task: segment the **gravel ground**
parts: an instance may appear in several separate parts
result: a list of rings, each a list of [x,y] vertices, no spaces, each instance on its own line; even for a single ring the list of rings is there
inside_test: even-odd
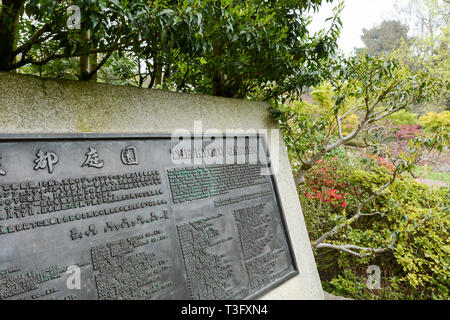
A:
[[[438,186],[449,187],[449,184],[445,183],[446,182],[439,181],[428,179],[422,178],[418,178],[417,181],[425,184],[431,186]]]

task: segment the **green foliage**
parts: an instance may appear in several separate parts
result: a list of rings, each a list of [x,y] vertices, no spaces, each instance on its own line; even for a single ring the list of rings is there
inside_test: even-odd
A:
[[[254,1],[238,2],[221,1],[205,5],[202,12],[204,18],[202,28],[204,36],[198,39],[198,50],[181,52],[177,56],[177,61],[172,67],[171,79],[175,88],[180,91],[189,92],[193,91],[203,93],[230,97],[267,99],[281,96],[284,93],[300,93],[305,86],[317,84],[320,80],[321,62],[334,52],[336,39],[339,34],[340,20],[336,14],[331,29],[327,32],[322,32],[311,37],[306,28],[310,20],[303,15],[308,9],[317,7],[322,1],[278,1],[271,4]]]
[[[365,280],[363,277],[359,277],[349,269],[344,269],[343,274],[339,274],[329,282],[325,282],[326,284],[323,290],[327,290],[327,289],[337,295],[342,296],[351,297],[355,299],[370,299],[370,295],[367,295],[365,289],[366,289]]]
[[[448,195],[443,191],[434,191],[407,178],[401,173],[414,171],[414,166],[424,151],[435,148],[442,150],[442,142],[448,140],[448,134],[440,131],[435,135],[406,134],[403,148],[393,153],[394,145],[386,142],[394,136],[383,136],[377,133],[384,124],[379,122],[407,108],[412,104],[428,102],[437,96],[442,85],[439,80],[422,71],[414,72],[394,59],[383,56],[371,56],[361,52],[356,55],[344,60],[329,62],[329,82],[315,88],[311,93],[312,103],[302,101],[273,107],[272,112],[279,121],[296,177],[301,186],[299,190],[309,233],[315,247],[321,275],[337,293],[353,294],[362,291],[353,298],[383,297],[412,298],[439,298],[444,299],[448,297],[448,236]],[[355,165],[345,165],[347,160],[343,146],[359,135],[369,148],[385,157],[374,157]],[[371,292],[356,280],[367,276],[361,266],[367,266],[374,262],[387,272],[383,290],[377,293]],[[414,115],[403,113],[391,121],[411,121]],[[355,117],[355,123],[345,127],[351,116]],[[343,253],[336,253],[343,248],[348,250]],[[342,247],[349,246],[357,251]]]
[[[386,206],[391,202],[399,206],[393,210],[393,214],[388,216],[388,223],[395,224],[397,235],[397,241],[394,247],[394,254],[397,261],[403,268],[404,275],[399,280],[406,281],[415,288],[422,288],[434,295],[448,300],[450,280],[449,276],[450,260],[450,243],[448,235],[450,225],[449,206],[449,188],[442,188],[437,191],[433,191],[429,188],[408,179],[396,185],[396,190],[390,192],[388,200],[380,204]]]
[[[334,81],[336,100],[336,107],[337,111],[346,106],[350,99],[355,99],[364,101],[369,100],[368,105],[364,106],[369,108],[376,107],[381,114],[386,116],[406,108],[412,103],[419,103],[429,101],[438,94],[442,86],[437,78],[432,77],[426,72],[420,71],[414,72],[407,67],[401,64],[394,58],[385,56],[377,57],[371,57],[363,52],[344,61],[340,64],[334,65],[331,75]],[[390,112],[382,112],[384,110]]]
[[[443,131],[449,133],[450,131],[450,111],[443,111],[439,113],[431,112],[430,112],[420,117],[419,121],[422,126],[427,130],[432,132],[436,132]]]
[[[335,102],[334,99],[333,88],[327,83],[322,83],[314,88],[311,92],[312,103],[308,103],[302,100],[296,101],[291,102],[290,106],[295,112],[307,114],[316,120],[321,119],[321,118],[326,119],[327,122],[332,121],[333,114],[332,110]]]
[[[89,80],[99,69],[98,78],[102,81],[152,87],[156,86],[178,91],[203,93],[230,97],[260,99],[278,98],[300,93],[305,87],[315,85],[322,81],[324,60],[334,53],[341,24],[338,14],[343,7],[338,5],[331,19],[331,28],[311,35],[306,27],[311,22],[310,13],[318,10],[320,4],[334,0],[294,0],[263,2],[258,0],[238,1],[160,0],[156,1],[128,0],[101,1],[93,0],[60,1],[52,0],[17,0],[24,10],[15,11],[15,16],[9,16],[11,11],[5,5],[0,7],[0,33],[4,32],[14,41],[1,43],[5,47],[0,52],[0,70],[13,70],[23,67],[23,71],[44,76],[55,76],[73,79]],[[69,30],[66,25],[70,15],[68,7],[74,4],[81,8],[81,30]],[[77,65],[77,59],[90,56],[93,62],[87,71]],[[3,17],[13,20],[18,19],[17,25],[9,25]]]
[[[318,87],[312,91],[313,103],[299,102],[272,106],[272,115],[279,120],[281,129],[291,157],[294,169],[297,173],[304,174],[319,159],[352,140],[361,133],[366,142],[372,145],[379,144],[378,138],[367,130],[374,124],[398,112],[407,109],[410,104],[430,101],[438,94],[442,83],[425,72],[413,72],[390,57],[372,57],[363,52],[346,59],[340,58],[328,63],[329,82]]]
[[[403,63],[407,65],[414,70],[423,70],[441,79],[448,84],[441,89],[439,99],[431,103],[417,103],[411,106],[414,111],[422,114],[430,111],[439,112],[445,109],[450,110],[450,94],[448,80],[450,77],[450,53],[449,49],[450,41],[450,21],[448,18],[450,11],[450,2],[443,0],[410,0],[406,8],[401,9],[401,15],[409,25],[413,36],[408,42],[404,42],[394,51],[394,55]]]
[[[333,244],[349,243],[360,246],[378,248],[387,246],[391,249],[376,256],[356,257],[343,252],[317,252],[317,260],[322,279],[334,293],[357,298],[404,298],[427,299],[449,299],[450,240],[448,234],[450,225],[449,206],[449,188],[434,189],[416,182],[406,176],[403,176],[373,201],[364,206],[363,214],[379,213],[364,217],[356,223],[347,226],[329,240]],[[390,179],[392,169],[387,161],[381,158],[375,158],[350,166],[340,159],[321,162],[307,175],[307,183],[300,190],[302,205],[311,239],[316,239],[334,226],[347,220],[355,214],[357,204]],[[382,271],[382,291],[368,290],[364,285],[367,278],[365,270],[369,264],[379,265]],[[333,194],[342,195],[345,206],[337,205],[327,197],[331,189]],[[324,197],[314,197],[319,191]]]
[[[328,127],[332,127],[335,129],[335,133],[337,136],[337,128],[334,123],[335,119],[334,114],[334,107],[336,102],[336,98],[334,95],[333,87],[329,83],[325,82],[313,88],[310,94],[312,99],[312,103],[305,102],[304,100],[290,102],[287,107],[298,113],[306,114],[315,121],[325,121]],[[357,127],[360,118],[355,114],[351,114],[342,121],[343,134],[347,134]],[[352,102],[348,104],[352,106],[357,102],[351,101]]]
[[[94,0],[60,1],[23,1],[26,15],[21,15],[18,23],[17,46],[13,53],[21,58],[16,61],[10,60],[6,70],[11,70],[27,65],[41,66],[40,73],[45,76],[52,76],[54,69],[58,69],[58,60],[66,60],[72,57],[78,57],[95,53],[100,55],[99,64],[108,59],[110,53],[115,53],[122,58],[133,58],[140,55],[144,55],[154,60],[157,52],[161,60],[153,62],[153,72],[156,64],[161,64],[171,57],[164,54],[175,48],[179,50],[192,50],[193,43],[189,31],[194,35],[199,31],[201,20],[195,8],[187,8],[187,5],[175,6],[182,1],[156,1],[151,4],[146,1],[133,0],[129,1],[98,1]],[[67,23],[71,14],[67,7],[74,4],[81,9],[81,30],[68,30]],[[73,74],[78,75],[77,65],[73,63],[72,69],[64,76],[71,79]],[[196,1],[187,1],[183,3],[195,5]],[[90,35],[85,39],[88,30]],[[175,12],[170,7],[177,8]],[[24,71],[33,71],[29,68]],[[139,69],[136,64],[134,68]]]
[[[400,111],[389,116],[388,119],[392,121],[394,125],[405,125],[409,124],[410,125],[417,124],[418,122],[418,114],[416,113],[412,113],[405,110],[400,110]]]

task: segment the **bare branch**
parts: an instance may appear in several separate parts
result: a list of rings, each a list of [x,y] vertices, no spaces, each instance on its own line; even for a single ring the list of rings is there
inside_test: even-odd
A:
[[[347,115],[356,110],[364,106],[364,104],[360,105],[354,107],[350,109],[342,115],[339,119],[341,120],[347,116]]]
[[[335,119],[337,123],[339,136],[342,140],[344,138],[342,132],[342,127],[340,119],[336,114]]]
[[[385,109],[372,115],[371,116],[368,122],[369,124],[380,120],[388,116],[405,108],[408,104],[409,103],[406,103],[396,108],[390,107],[389,109]],[[376,116],[379,115],[378,117]]]
[[[360,257],[364,257],[369,256],[373,253],[381,253],[386,251],[390,249],[388,247],[382,248],[376,248],[362,247],[354,245],[337,245],[326,243],[322,243],[316,246],[317,249],[324,248],[329,248],[337,250],[346,252],[353,255]],[[369,251],[368,253],[364,253],[353,251],[355,250],[365,251]]]
[[[378,215],[382,215],[382,213],[380,212],[374,212],[370,213],[361,213],[361,216],[369,216]]]
[[[340,146],[341,145],[357,136],[365,124],[366,123],[360,123],[357,128],[352,131],[351,133],[344,137],[342,137],[338,140],[330,145],[326,146],[324,150],[324,153],[326,153]]]
[[[292,128],[290,126],[288,122],[286,124],[287,131],[288,129],[288,134],[295,143],[295,136],[293,132],[292,133]],[[302,157],[301,154],[301,152],[296,148],[295,150],[297,154],[297,156],[299,160],[302,164],[305,164],[305,162]]]

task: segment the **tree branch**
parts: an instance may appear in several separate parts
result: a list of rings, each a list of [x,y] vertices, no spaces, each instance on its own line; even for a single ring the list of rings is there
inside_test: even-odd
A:
[[[354,107],[350,109],[342,115],[339,119],[342,120],[344,118],[350,113],[355,110],[364,106],[364,103],[363,105],[359,105]]]
[[[82,55],[81,51],[68,54],[62,53],[61,54],[53,53],[45,58],[41,60],[37,61],[32,58],[23,58],[18,62],[10,66],[10,70],[14,70],[15,69],[23,66],[27,64],[40,65],[44,65],[53,60],[59,59],[68,58],[78,57]],[[90,54],[97,53],[107,53],[111,51],[111,49],[99,50],[101,49],[93,49],[89,52]]]
[[[95,73],[105,64],[112,54],[114,50],[111,50],[103,57],[100,63],[98,63],[96,67],[91,71],[90,71],[88,75],[86,76],[87,80],[90,80]]]
[[[317,249],[324,248],[329,248],[337,250],[346,252],[353,255],[360,257],[364,257],[369,256],[373,253],[381,253],[386,251],[390,249],[387,247],[382,248],[378,248],[360,247],[360,246],[345,244],[347,245],[337,245],[326,243],[322,243],[316,246]],[[369,251],[369,253],[364,253],[353,251],[354,250]]]
[[[49,32],[51,31],[51,27],[53,23],[46,23],[42,28],[37,31],[28,41],[17,48],[13,52],[14,57],[20,53],[24,55],[31,49],[34,44],[40,43],[49,38],[41,39],[40,38],[44,33]]]
[[[343,139],[344,138],[342,132],[342,127],[340,119],[336,113],[335,118],[338,128],[338,131],[340,139]]]

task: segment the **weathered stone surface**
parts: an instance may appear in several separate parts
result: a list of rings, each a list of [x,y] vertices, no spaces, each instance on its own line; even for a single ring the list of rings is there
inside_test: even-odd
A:
[[[231,129],[268,129],[268,141],[271,154],[279,157],[279,167],[276,173],[276,179],[300,274],[263,296],[266,299],[323,299],[324,297],[304,221],[285,147],[281,137],[269,130],[278,128],[277,123],[273,121],[267,109],[268,105],[262,102],[254,102],[208,96],[184,94],[162,91],[102,84],[44,79],[11,73],[0,73],[0,133],[36,132],[46,133],[65,132],[69,133],[108,132],[171,133],[177,129],[185,129],[194,132],[200,127],[197,121],[201,121],[201,131],[208,133],[212,129],[222,130]],[[278,152],[277,142],[280,147]]]

